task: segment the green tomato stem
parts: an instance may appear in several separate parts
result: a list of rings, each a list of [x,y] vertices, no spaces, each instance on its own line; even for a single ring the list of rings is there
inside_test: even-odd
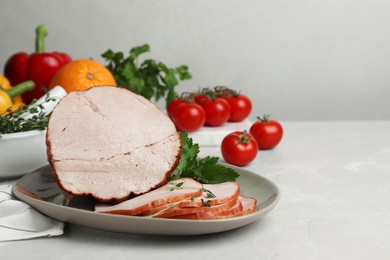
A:
[[[249,144],[252,139],[250,136],[248,139],[247,135],[247,131],[245,129],[242,133],[242,135],[236,135],[236,136],[238,139],[236,143],[236,145],[240,143]]]
[[[270,119],[270,115],[268,114],[264,114],[262,119],[260,116],[257,116],[258,121],[263,122],[264,122],[268,123]]]

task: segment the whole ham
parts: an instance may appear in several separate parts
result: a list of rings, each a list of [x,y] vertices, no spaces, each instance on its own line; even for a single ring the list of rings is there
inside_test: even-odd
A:
[[[142,194],[165,184],[177,164],[181,154],[181,140],[172,121],[152,103],[141,96],[122,88],[107,86],[98,86],[85,91],[78,91],[70,93],[62,99],[52,112],[48,125],[46,142],[47,146],[48,160],[53,168],[59,185],[62,189],[75,195],[91,195],[98,200],[105,202],[112,201],[120,202],[126,199],[132,194],[137,195]]]

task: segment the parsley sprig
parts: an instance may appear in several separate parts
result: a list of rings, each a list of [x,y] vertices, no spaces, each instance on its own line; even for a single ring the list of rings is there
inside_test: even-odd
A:
[[[174,68],[170,68],[163,63],[149,58],[139,63],[139,56],[150,51],[150,48],[148,44],[143,44],[145,45],[135,47],[131,49],[127,57],[121,52],[115,52],[110,49],[101,55],[108,63],[107,67],[111,72],[119,85],[147,98],[149,101],[153,98],[157,101],[164,97],[165,97],[167,104],[175,98],[176,98],[177,94],[174,89],[179,83],[180,80],[186,80],[191,79],[191,75],[188,70],[188,67],[184,65]]]
[[[178,165],[173,173],[170,178],[170,180],[175,180],[180,178],[187,177],[192,178],[202,183],[211,184],[224,183],[222,182],[234,181],[240,176],[234,169],[226,167],[218,163],[219,159],[218,157],[212,157],[208,156],[202,159],[198,159],[199,148],[199,144],[194,144],[191,138],[189,138],[187,133],[181,131],[180,135],[182,140],[182,154]]]

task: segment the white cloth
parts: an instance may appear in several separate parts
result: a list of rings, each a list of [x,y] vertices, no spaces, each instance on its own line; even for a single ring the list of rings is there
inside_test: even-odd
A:
[[[63,234],[64,227],[64,223],[53,219],[43,215],[24,202],[17,200],[12,193],[12,184],[6,183],[0,184],[0,242],[4,241],[21,240],[49,236],[58,236]]]

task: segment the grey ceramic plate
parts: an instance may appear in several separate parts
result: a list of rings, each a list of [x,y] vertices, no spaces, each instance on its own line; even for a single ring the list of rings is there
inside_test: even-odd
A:
[[[52,168],[49,166],[45,166],[22,177],[13,188],[13,192],[17,198],[29,204],[36,209],[44,214],[56,219],[67,222],[90,228],[114,232],[144,234],[167,235],[195,235],[213,233],[225,231],[241,227],[258,220],[275,207],[280,197],[280,192],[276,185],[264,178],[252,172],[243,169],[235,168],[240,174],[239,181],[242,195],[250,196],[256,198],[259,211],[245,216],[233,218],[217,220],[188,220],[162,219],[106,214],[93,212],[95,201],[88,197],[75,197],[61,190],[57,185]]]

